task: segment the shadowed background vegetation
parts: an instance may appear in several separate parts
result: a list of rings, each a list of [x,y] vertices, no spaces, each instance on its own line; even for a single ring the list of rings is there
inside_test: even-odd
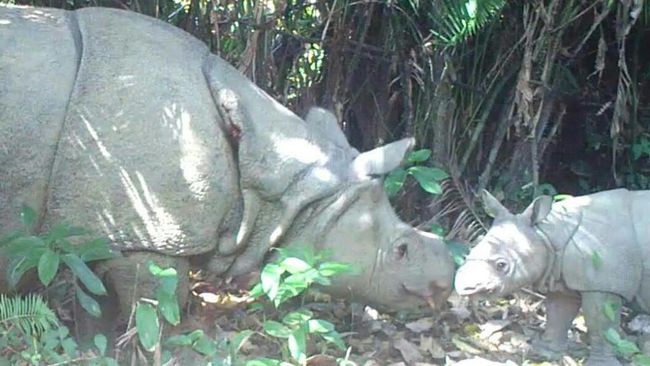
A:
[[[380,1],[340,0],[314,1],[296,0],[15,0],[16,4],[48,6],[70,9],[91,6],[103,6],[128,9],[154,16],[192,33],[269,93],[301,115],[314,104],[329,108],[337,115],[351,144],[363,151],[410,134],[416,137],[419,147],[433,150],[430,163],[450,173],[437,197],[416,190],[406,189],[394,200],[404,219],[449,227],[449,236],[470,239],[483,226],[474,211],[476,190],[487,187],[506,202],[526,204],[533,195],[562,193],[577,194],[621,186],[637,189],[650,189],[650,134],[650,110],[647,106],[650,71],[650,55],[645,48],[649,41],[650,7],[641,0],[541,0],[519,1],[493,0],[384,0]]]

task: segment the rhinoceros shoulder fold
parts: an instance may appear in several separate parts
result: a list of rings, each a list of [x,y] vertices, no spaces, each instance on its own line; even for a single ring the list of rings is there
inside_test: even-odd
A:
[[[631,207],[630,192],[624,189],[618,189],[568,199],[554,204],[552,212],[544,222],[538,226],[549,237],[561,257],[561,276],[564,283],[569,289],[580,291],[599,291],[615,293],[631,301],[637,292],[641,281],[643,259],[635,230]]]

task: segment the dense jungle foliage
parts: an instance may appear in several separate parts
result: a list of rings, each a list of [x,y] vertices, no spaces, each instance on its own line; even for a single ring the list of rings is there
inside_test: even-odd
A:
[[[518,1],[492,0],[403,0],[369,1],[345,0],[310,1],[300,0],[9,0],[16,4],[51,6],[72,9],[89,6],[103,6],[129,9],[162,19],[194,34],[272,95],[301,115],[314,103],[334,111],[352,144],[363,151],[406,135],[415,135],[420,147],[432,149],[431,163],[449,172],[450,178],[443,185],[443,194],[434,199],[409,189],[399,201],[404,218],[423,220],[451,228],[450,235],[468,239],[483,225],[473,212],[476,191],[486,187],[510,203],[525,202],[538,193],[584,193],[620,186],[639,189],[650,188],[647,162],[650,157],[650,110],[647,106],[650,58],[643,45],[649,41],[650,7],[641,0],[540,0]]]

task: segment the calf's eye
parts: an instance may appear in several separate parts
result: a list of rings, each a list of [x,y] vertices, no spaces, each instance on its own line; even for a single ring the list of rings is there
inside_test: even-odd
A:
[[[509,267],[507,262],[505,260],[501,259],[499,260],[497,260],[495,266],[498,272],[505,273],[507,272]]]

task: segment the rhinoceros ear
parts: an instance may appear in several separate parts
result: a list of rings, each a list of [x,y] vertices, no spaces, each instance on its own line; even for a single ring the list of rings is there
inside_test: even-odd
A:
[[[373,176],[384,175],[396,168],[400,165],[409,151],[413,148],[415,141],[413,138],[406,138],[401,140],[388,144],[360,154],[355,158],[351,164],[351,174],[354,179],[361,180],[365,180]]]
[[[481,192],[481,199],[483,203],[486,213],[490,216],[494,218],[500,217],[506,215],[510,213],[507,208],[500,203],[494,196],[490,194],[487,190],[483,189]]]
[[[550,212],[552,207],[553,199],[549,196],[544,195],[538,197],[526,208],[522,214],[532,225],[536,224],[543,220]]]
[[[338,123],[336,116],[331,112],[325,109],[318,107],[311,107],[304,120],[310,125],[310,127],[321,132],[324,136],[326,138],[332,141],[337,145],[343,147],[349,147],[349,144]]]

